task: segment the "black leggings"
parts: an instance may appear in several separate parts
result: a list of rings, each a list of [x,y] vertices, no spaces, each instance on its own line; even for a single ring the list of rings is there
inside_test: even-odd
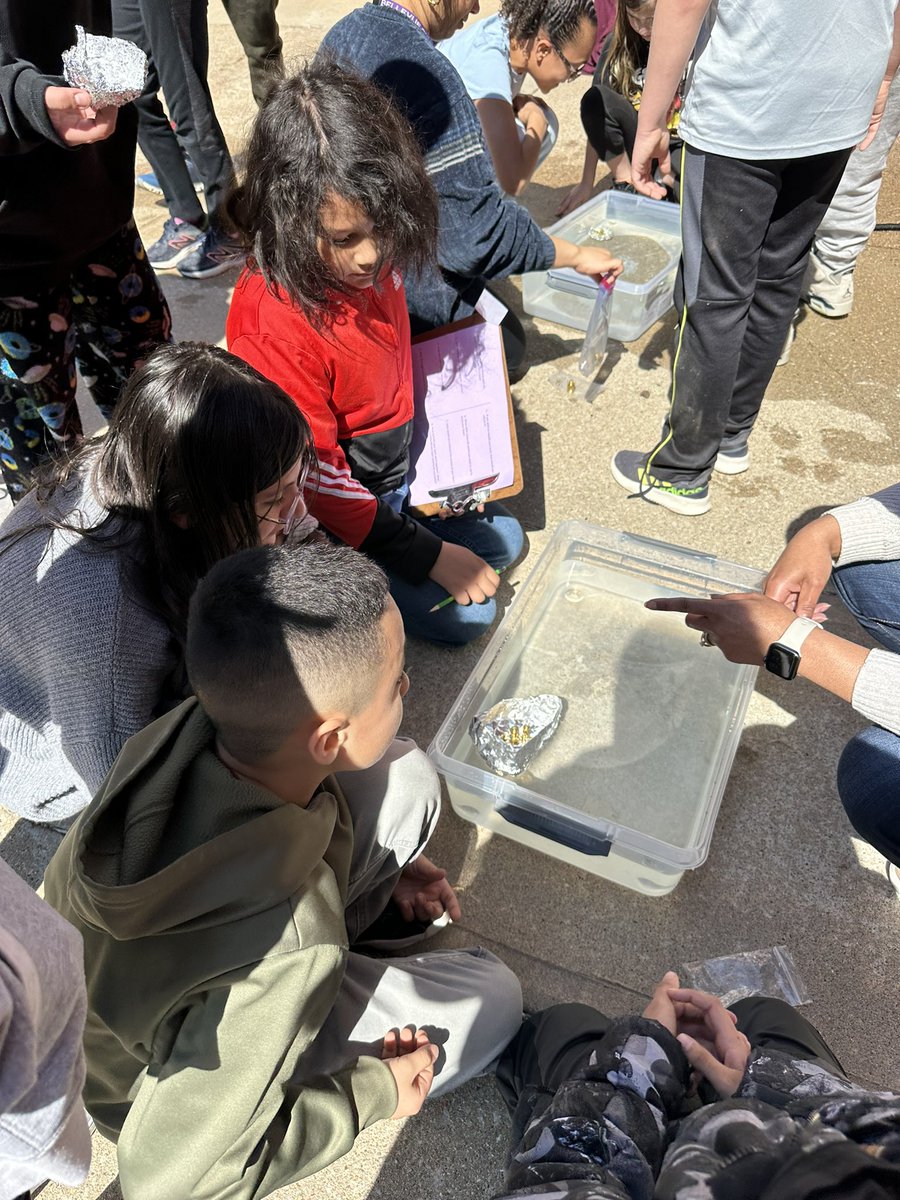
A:
[[[638,112],[629,100],[604,84],[596,83],[584,93],[581,103],[581,120],[587,139],[601,161],[608,161],[624,153],[631,162],[638,122]],[[680,140],[672,136],[670,147],[672,166],[676,182],[676,195],[680,169]]]

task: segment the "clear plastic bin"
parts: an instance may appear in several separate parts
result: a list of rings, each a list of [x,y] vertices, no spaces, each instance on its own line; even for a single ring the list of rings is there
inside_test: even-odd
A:
[[[759,590],[763,576],[759,571],[665,543],[574,521],[560,525],[504,618],[427,751],[446,783],[453,808],[461,818],[645,894],[662,895],[674,889],[684,872],[704,863],[758,668],[730,664],[718,650],[701,647],[698,633],[686,628],[681,615],[646,611],[642,601],[653,596]],[[468,734],[472,718],[501,699],[543,692],[562,695],[567,707],[558,729],[521,775],[509,778],[490,769]]]
[[[591,230],[598,225],[609,225],[614,236],[634,235],[651,237],[659,248],[654,262],[631,264],[632,268],[645,267],[638,272],[641,282],[629,282],[627,253],[625,275],[618,280],[613,295],[610,322],[610,337],[622,341],[636,340],[672,307],[675,276],[681,251],[680,213],[677,205],[624,193],[604,191],[546,230],[548,234],[579,243],[587,241]],[[523,277],[523,305],[526,312],[586,332],[598,285],[595,281],[569,268],[527,273]]]

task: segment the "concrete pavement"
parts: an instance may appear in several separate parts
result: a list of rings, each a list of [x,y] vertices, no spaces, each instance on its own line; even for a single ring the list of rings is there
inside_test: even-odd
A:
[[[645,898],[496,837],[482,836],[446,809],[430,853],[459,882],[463,921],[444,936],[446,944],[486,944],[519,972],[530,1009],[563,999],[584,1000],[613,1013],[635,1010],[665,969],[699,958],[787,943],[814,1000],[805,1012],[820,1028],[850,1072],[878,1085],[900,1087],[900,1010],[895,953],[900,933],[900,902],[884,880],[882,859],[855,838],[837,799],[833,772],[843,744],[863,723],[847,706],[801,681],[788,684],[764,675],[759,679],[715,833],[710,859],[666,898]],[[529,531],[529,555],[505,577],[500,595],[507,604],[557,524],[573,516],[766,568],[800,520],[897,479],[897,312],[900,305],[900,234],[876,234],[856,273],[857,303],[849,319],[830,322],[809,313],[801,324],[789,364],[776,372],[752,443],[753,469],[742,477],[716,478],[710,514],[686,519],[626,495],[611,479],[606,464],[616,449],[652,445],[665,409],[672,335],[671,317],[620,351],[603,391],[592,403],[567,397],[564,380],[580,349],[581,335],[529,317],[530,370],[513,389],[527,489],[509,504]],[[481,1079],[403,1123],[384,1123],[365,1133],[351,1154],[321,1174],[278,1193],[296,1200],[485,1200],[499,1184],[508,1124],[492,1081]],[[410,647],[411,683],[404,731],[427,745],[482,649],[451,651],[417,644]],[[241,50],[219,5],[210,6],[213,92],[232,147],[238,152],[254,111]],[[580,174],[583,145],[577,113],[582,81],[551,96],[561,124],[560,143],[523,198],[542,224]],[[191,283],[170,272],[163,277],[179,338],[221,340],[232,277]],[[279,12],[289,56],[304,57],[351,4],[325,0],[282,0]],[[88,1183],[73,1193],[52,1186],[45,1197],[117,1200],[114,1154],[95,1136],[95,1164]],[[45,848],[6,820],[0,853],[36,879]],[[896,152],[881,198],[880,219],[900,220],[900,161]],[[136,213],[146,242],[158,236],[165,210],[139,191]],[[850,620],[835,604],[831,628],[861,640]],[[519,280],[503,285],[503,296],[518,308]]]

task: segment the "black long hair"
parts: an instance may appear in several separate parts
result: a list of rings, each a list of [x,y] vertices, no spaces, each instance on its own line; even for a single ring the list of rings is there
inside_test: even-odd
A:
[[[273,485],[300,459],[305,465],[314,461],[312,438],[306,419],[285,392],[243,361],[215,346],[196,342],[162,346],[132,374],[115,408],[106,436],[47,466],[34,488],[41,517],[35,524],[10,536],[16,539],[40,527],[69,529],[100,549],[123,551],[129,570],[129,581],[138,599],[162,616],[182,642],[190,596],[198,580],[219,560],[240,549],[260,544],[256,495]],[[59,517],[54,499],[60,487],[84,482],[104,515],[93,525]]]
[[[559,52],[577,35],[583,21],[587,19],[596,25],[597,20],[594,0],[501,0],[500,13],[507,25],[510,38],[518,43],[526,43],[543,32],[553,47]]]
[[[438,226],[437,201],[413,129],[391,99],[373,83],[321,56],[289,77],[274,84],[255,122],[246,153],[243,182],[236,186],[227,200],[228,217],[241,236],[252,267],[261,271],[268,286],[302,309],[309,320],[323,321],[330,293],[349,291],[322,260],[316,240],[322,235],[320,212],[331,194],[355,203],[374,223],[381,264],[391,264],[403,272],[420,269],[435,258]]]

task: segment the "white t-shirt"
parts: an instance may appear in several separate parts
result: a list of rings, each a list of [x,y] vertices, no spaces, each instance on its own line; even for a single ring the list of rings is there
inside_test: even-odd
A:
[[[439,43],[438,48],[451,62],[461,77],[468,94],[473,101],[489,98],[504,100],[511,104],[520,91],[526,75],[511,69],[509,58],[510,51],[508,27],[498,14],[486,18],[469,27],[459,31],[446,41]]]
[[[712,0],[698,43],[680,127],[682,137],[692,147],[729,157],[755,159],[804,157],[853,146],[864,136],[891,48],[894,12],[899,0]]]

